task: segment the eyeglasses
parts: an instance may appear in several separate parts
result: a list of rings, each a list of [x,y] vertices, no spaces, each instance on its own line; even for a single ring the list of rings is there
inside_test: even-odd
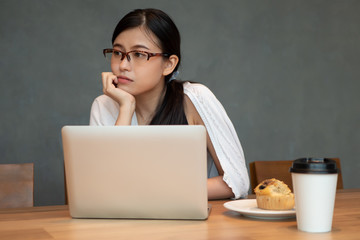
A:
[[[126,57],[129,62],[132,62],[136,64],[142,64],[148,61],[151,57],[160,56],[169,57],[170,55],[171,54],[163,53],[152,53],[144,51],[139,50],[135,50],[127,52],[119,51],[121,50],[109,49],[103,49],[103,53],[106,59],[110,61],[113,61],[120,62]]]

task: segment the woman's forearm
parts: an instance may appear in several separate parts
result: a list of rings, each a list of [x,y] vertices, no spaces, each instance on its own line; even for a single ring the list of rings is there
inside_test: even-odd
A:
[[[234,195],[231,189],[223,180],[223,176],[215,176],[217,177],[209,178],[207,182],[208,190],[208,198],[209,200],[222,199],[230,198],[234,197]]]

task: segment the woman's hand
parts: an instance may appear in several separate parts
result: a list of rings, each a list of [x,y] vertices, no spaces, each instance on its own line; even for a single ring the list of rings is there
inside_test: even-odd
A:
[[[103,89],[103,93],[106,95],[110,97],[114,100],[119,104],[119,114],[118,118],[116,122],[116,125],[130,125],[132,116],[134,113],[136,104],[135,97],[127,92],[121,89],[116,87],[118,79],[117,78],[112,72],[103,72],[102,75]]]
[[[135,99],[134,96],[121,89],[117,88],[116,85],[118,84],[117,80],[118,82],[117,76],[116,76],[111,72],[103,72],[102,75],[103,89],[103,93],[118,102],[120,106],[127,105],[131,105],[135,103]]]

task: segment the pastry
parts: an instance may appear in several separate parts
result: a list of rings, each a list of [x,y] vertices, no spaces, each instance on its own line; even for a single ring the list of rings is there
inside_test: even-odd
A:
[[[261,182],[254,190],[255,191],[257,204],[259,208],[269,210],[286,210],[293,209],[295,204],[294,195],[286,184],[282,181],[273,178],[271,179],[267,179]]]

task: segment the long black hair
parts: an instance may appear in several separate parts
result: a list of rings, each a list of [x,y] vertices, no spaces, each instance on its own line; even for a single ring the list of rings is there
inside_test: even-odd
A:
[[[171,55],[175,55],[179,58],[179,62],[171,74],[165,76],[165,93],[163,99],[158,105],[155,113],[149,125],[183,125],[188,124],[184,109],[184,99],[183,84],[181,81],[171,80],[172,74],[178,70],[181,61],[180,44],[181,41],[179,32],[176,26],[170,17],[162,11],[157,9],[136,9],[123,17],[117,25],[112,36],[112,44],[118,35],[122,32],[129,29],[141,26],[145,28],[146,31],[151,31],[157,38],[163,53],[167,53]]]

